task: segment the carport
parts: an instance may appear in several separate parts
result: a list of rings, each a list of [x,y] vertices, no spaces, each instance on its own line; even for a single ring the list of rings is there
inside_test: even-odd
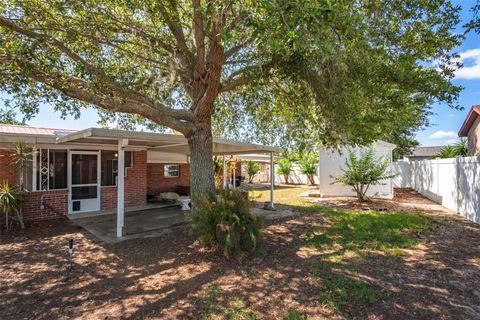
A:
[[[170,157],[189,163],[189,157],[188,143],[186,138],[180,135],[165,134],[148,132],[141,132],[96,128],[87,129],[67,134],[56,139],[56,145],[67,144],[71,146],[76,146],[80,149],[86,148],[109,149],[115,148],[117,152],[118,156],[117,197],[116,220],[116,236],[121,238],[124,234],[125,218],[125,192],[124,188],[125,174],[125,149],[134,150],[146,150],[149,158],[162,157]],[[273,153],[282,152],[280,148],[214,138],[213,141],[213,151],[214,155],[219,155],[223,157],[224,168],[223,185],[227,187],[227,180],[225,166],[225,160],[227,155],[255,154],[270,154],[271,176],[274,177],[274,162]],[[274,209],[274,199],[273,195],[274,185],[274,179],[272,179],[270,185],[270,207]],[[71,179],[69,179],[69,188],[72,189]]]

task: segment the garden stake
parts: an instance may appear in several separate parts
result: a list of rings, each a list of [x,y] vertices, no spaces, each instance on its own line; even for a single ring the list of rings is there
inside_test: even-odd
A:
[[[68,256],[68,264],[67,269],[70,270],[72,269],[73,265],[73,239],[69,239],[68,244],[68,250],[67,248]]]

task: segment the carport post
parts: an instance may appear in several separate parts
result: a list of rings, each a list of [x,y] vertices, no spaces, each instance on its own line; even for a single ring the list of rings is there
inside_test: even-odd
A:
[[[125,148],[128,144],[128,139],[120,139],[118,142],[118,159],[117,182],[117,223],[116,234],[117,238],[121,238],[123,236],[124,220],[124,185],[125,163]]]
[[[226,161],[225,154],[223,154],[223,188],[226,189],[227,187],[226,176],[227,178],[226,165]]]
[[[273,152],[270,152],[270,209],[274,209],[274,193],[275,175],[275,169],[274,165]]]

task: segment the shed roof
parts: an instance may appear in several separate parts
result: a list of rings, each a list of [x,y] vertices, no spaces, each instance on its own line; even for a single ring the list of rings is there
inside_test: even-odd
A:
[[[459,137],[464,137],[468,136],[468,132],[469,132],[476,119],[480,114],[480,105],[476,105],[472,106],[459,131],[458,134]]]

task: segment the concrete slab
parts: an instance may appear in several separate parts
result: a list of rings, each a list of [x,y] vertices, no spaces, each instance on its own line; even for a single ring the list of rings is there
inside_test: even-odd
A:
[[[124,227],[125,236],[121,238],[116,238],[116,214],[102,214],[102,215],[71,219],[75,223],[88,231],[100,240],[107,243],[116,243],[130,239],[150,237],[155,237],[170,232],[172,228],[188,223],[186,213],[178,208],[157,208],[125,213]]]

